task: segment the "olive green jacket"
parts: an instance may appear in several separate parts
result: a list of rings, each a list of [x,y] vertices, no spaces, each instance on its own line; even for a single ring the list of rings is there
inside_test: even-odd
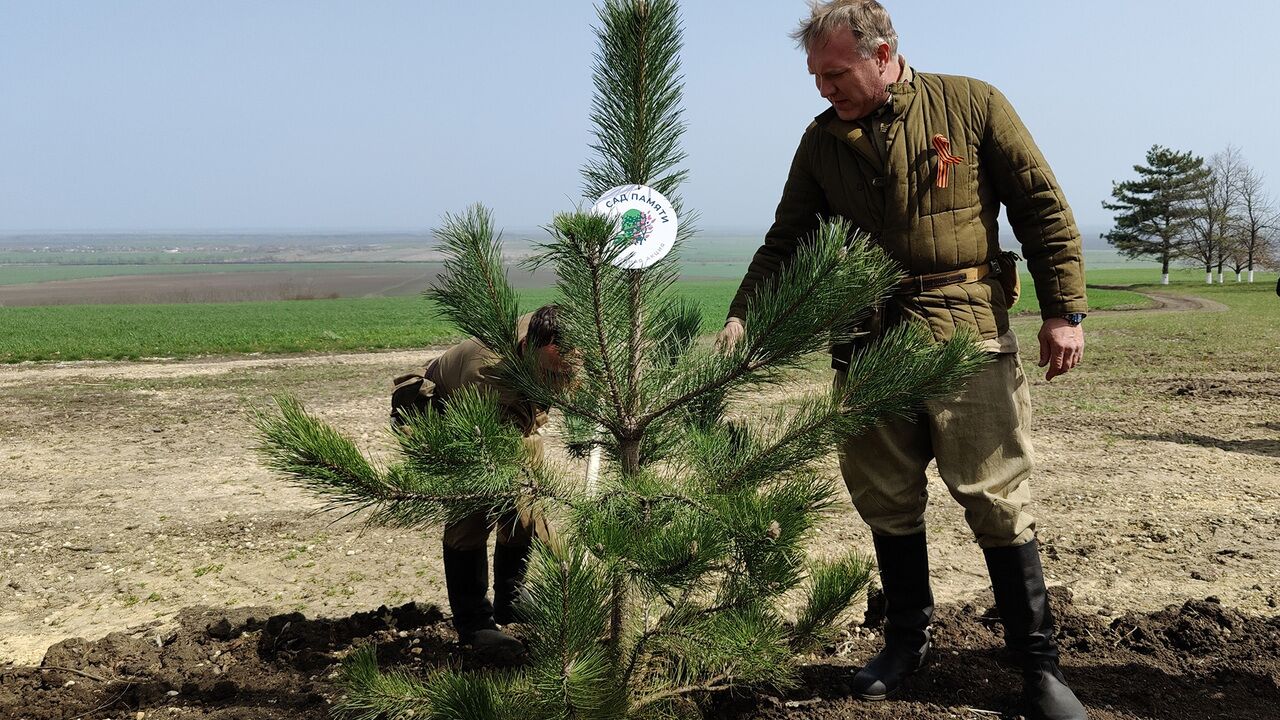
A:
[[[476,387],[494,394],[504,417],[521,429],[525,436],[533,436],[548,420],[546,409],[539,407],[517,392],[502,383],[499,371],[500,358],[474,337],[453,346],[427,365],[423,375],[435,385],[434,400],[447,406],[450,395],[466,387]],[[518,341],[523,341],[527,333],[530,315],[520,317],[518,328]]]
[[[799,240],[816,230],[820,218],[842,216],[869,233],[909,275],[937,273],[985,264],[1000,252],[997,219],[1002,203],[1032,275],[1043,318],[1087,311],[1080,234],[1065,198],[1039,149],[1005,97],[991,85],[972,78],[912,72],[904,66],[904,81],[889,86],[892,106],[869,121],[844,122],[829,108],[806,129],[794,158],[772,226],[755,255],[731,305],[730,316],[745,318],[748,300],[757,284],[773,275],[794,252]],[[886,320],[916,319],[927,321],[938,341],[948,340],[959,326],[973,327],[988,341],[1008,332],[1008,304],[999,282],[993,278],[894,298],[886,310]],[[947,188],[936,187],[938,154],[931,139],[939,133],[949,140],[951,153],[964,160],[951,168]],[[883,122],[885,160],[869,130],[874,131]]]

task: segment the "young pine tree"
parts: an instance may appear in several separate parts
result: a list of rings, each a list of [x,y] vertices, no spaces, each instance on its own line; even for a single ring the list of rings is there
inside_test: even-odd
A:
[[[538,504],[557,520],[558,538],[534,548],[520,605],[527,645],[526,662],[515,670],[471,673],[439,668],[421,677],[405,669],[379,670],[372,648],[357,652],[345,667],[346,694],[336,713],[345,718],[658,718],[697,715],[693,698],[713,689],[759,685],[785,686],[794,682],[798,655],[819,645],[871,579],[871,564],[857,553],[810,561],[804,550],[824,510],[836,501],[828,455],[840,437],[866,429],[882,415],[909,412],[928,397],[952,390],[985,359],[968,338],[937,345],[924,327],[902,326],[853,358],[845,383],[734,419],[725,414],[731,400],[782,382],[831,342],[847,339],[850,322],[885,298],[899,275],[891,262],[844,221],[825,222],[778,277],[751,298],[744,338],[733,348],[717,350],[696,339],[703,320],[697,306],[675,294],[676,252],[642,270],[620,269],[615,221],[586,211],[556,215],[536,261],[556,270],[563,341],[580,359],[577,383],[551,385],[516,351],[517,296],[508,283],[489,211],[477,206],[447,218],[438,233],[449,259],[432,299],[453,322],[502,357],[503,381],[532,400],[562,412],[571,445],[599,445],[608,459],[594,495],[580,479],[527,455],[519,430],[501,421],[492,398],[474,393],[453,395],[446,410],[408,417],[409,432],[395,434],[399,458],[381,467],[288,396],[257,416],[265,463],[345,510],[364,510],[370,524],[428,528],[482,510],[497,517],[520,504]],[[655,187],[679,207],[681,119],[680,26],[675,0],[606,0],[600,9],[595,67],[595,159],[584,168],[586,198],[629,182]],[[784,600],[799,605],[794,615],[783,615]]]

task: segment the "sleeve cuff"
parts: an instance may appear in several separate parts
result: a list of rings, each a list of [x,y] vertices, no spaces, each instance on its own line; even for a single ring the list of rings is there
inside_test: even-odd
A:
[[[1073,302],[1057,303],[1041,307],[1041,316],[1043,320],[1062,317],[1068,314],[1075,313],[1089,313],[1089,309],[1086,301],[1082,300]]]

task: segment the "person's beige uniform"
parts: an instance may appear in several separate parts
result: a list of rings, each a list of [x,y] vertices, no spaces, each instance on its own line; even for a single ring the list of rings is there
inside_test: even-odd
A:
[[[842,475],[857,510],[874,532],[892,537],[923,532],[927,493],[926,467],[934,457],[947,490],[965,510],[965,518],[982,548],[1022,544],[1034,538],[1035,518],[1025,509],[1031,498],[1027,479],[1034,465],[1029,433],[1031,407],[1027,381],[1016,352],[995,354],[992,362],[968,381],[960,393],[927,401],[925,410],[912,419],[890,419],[840,445],[839,454]],[[838,372],[836,382],[843,382],[843,374]]]
[[[994,87],[973,78],[913,72],[902,60],[903,76],[889,87],[890,101],[879,111],[857,121],[842,121],[831,108],[811,122],[800,142],[771,228],[752,261],[728,314],[743,319],[754,287],[776,272],[823,217],[843,216],[868,233],[910,275],[942,273],[986,264],[999,254],[998,217],[1003,204],[1032,274],[1044,319],[1087,310],[1079,232],[1050,168],[1007,100]],[[881,331],[903,321],[924,322],[939,342],[949,341],[959,326],[974,330],[993,361],[954,395],[929,401],[924,411],[912,420],[890,420],[842,445],[841,470],[856,507],[875,534],[902,536],[923,532],[927,496],[925,468],[936,457],[941,477],[961,506],[979,543],[986,548],[1025,544],[1034,537],[1035,519],[1024,510],[1030,498],[1026,479],[1032,467],[1029,385],[1019,363],[1017,339],[1010,327],[1006,295],[997,277],[895,296],[882,309]],[[943,135],[962,163],[950,168],[947,188],[936,187],[938,154],[933,145],[934,136]]]
[[[435,384],[433,403],[447,412],[448,398],[462,388],[476,387],[494,394],[505,418],[521,429],[529,445],[540,456],[543,445],[541,429],[547,422],[547,411],[502,384],[497,369],[501,359],[475,339],[471,338],[454,346],[428,364],[422,375]],[[498,544],[525,547],[536,537],[545,540],[551,536],[544,517],[525,508],[492,521],[482,512],[477,512],[458,522],[445,526],[443,541],[446,546],[460,550],[485,548],[491,530],[496,526]],[[518,327],[518,341],[523,341],[527,333],[530,316],[525,314],[520,320]]]

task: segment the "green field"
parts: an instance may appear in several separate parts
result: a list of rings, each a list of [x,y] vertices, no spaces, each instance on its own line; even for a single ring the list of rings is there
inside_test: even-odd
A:
[[[1073,406],[1075,411],[1102,412],[1094,405],[1129,402],[1142,392],[1142,384],[1153,379],[1182,383],[1195,380],[1220,382],[1233,392],[1249,395],[1248,376],[1257,372],[1270,377],[1280,371],[1280,298],[1276,294],[1277,273],[1258,273],[1254,284],[1230,282],[1209,287],[1201,281],[1137,287],[1143,289],[1196,296],[1227,305],[1227,312],[1199,311],[1149,313],[1111,313],[1087,320],[1085,361],[1090,369],[1106,378],[1109,398],[1064,394],[1059,400]],[[1037,349],[1025,332],[1034,332],[1033,326],[1022,326],[1024,359],[1030,368],[1036,361]],[[1260,412],[1276,412],[1274,400],[1264,389],[1257,395]],[[1155,405],[1151,412],[1160,412],[1162,406]]]
[[[422,347],[457,338],[458,332],[438,315],[429,302],[416,297],[199,304],[93,305],[0,308],[0,362],[195,356],[246,353],[293,353]],[[738,280],[680,281],[676,290],[699,305],[704,317],[704,332],[719,329]],[[1128,291],[1090,289],[1090,303],[1094,309],[1145,307],[1147,299]],[[1139,270],[1099,270],[1090,280],[1102,284],[1124,284]],[[521,290],[523,304],[531,309],[553,298],[552,288]],[[1016,313],[1036,313],[1034,293],[1026,292],[1015,308]],[[1170,289],[1183,292],[1195,287],[1191,282],[1180,282]],[[1274,279],[1256,284],[1254,290],[1274,284]]]

